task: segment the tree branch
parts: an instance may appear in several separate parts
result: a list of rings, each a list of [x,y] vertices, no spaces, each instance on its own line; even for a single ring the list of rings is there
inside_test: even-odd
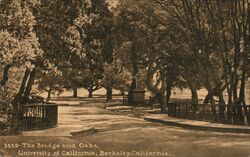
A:
[[[7,81],[8,81],[8,77],[9,71],[12,66],[11,64],[7,64],[4,69],[3,73],[3,77],[1,81],[0,82],[0,86],[2,86],[6,85]]]

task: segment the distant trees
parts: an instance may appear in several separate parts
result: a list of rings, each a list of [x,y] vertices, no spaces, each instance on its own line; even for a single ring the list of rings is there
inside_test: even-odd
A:
[[[39,71],[36,77],[36,81],[37,80],[35,83],[39,86],[37,87],[40,93],[45,92],[47,92],[47,96],[46,101],[49,101],[51,99],[51,95],[55,93],[56,92],[60,93],[63,92],[63,86],[62,75],[59,71],[51,70],[46,70],[48,71],[42,70],[44,71]]]
[[[41,73],[45,73],[47,76],[42,76],[38,82],[38,87],[44,87],[44,80],[47,80],[46,84],[48,84],[51,86],[55,86],[58,82],[60,86],[73,89],[71,82],[75,78],[73,69],[77,68],[77,67],[82,65],[81,61],[82,57],[83,51],[82,47],[80,43],[80,36],[78,32],[74,26],[73,28],[74,21],[79,13],[79,9],[82,7],[80,1],[75,1],[75,0],[67,2],[58,0],[54,1],[41,0],[40,3],[34,10],[35,17],[37,21],[36,25],[35,30],[40,42],[41,49],[43,49],[44,53],[41,59],[40,67]],[[73,75],[70,77],[66,77],[71,73]],[[62,78],[58,80],[58,76]],[[56,73],[56,75],[53,74]]]
[[[88,1],[72,1],[68,2],[60,1],[55,1],[51,2],[43,0],[40,8],[38,8],[37,18],[40,22],[37,28],[38,33],[45,53],[44,57],[62,72],[64,85],[67,88],[73,89],[73,97],[77,97],[77,88],[85,87],[89,92],[89,97],[92,97],[92,92],[100,88],[99,82],[102,77],[102,64],[112,61],[112,46],[109,35],[112,28],[112,15],[108,8],[108,4],[104,1],[98,1],[94,0]]]
[[[101,88],[102,86],[101,87],[101,82],[103,77],[102,75],[102,71],[98,71],[100,70],[98,68],[94,69],[92,69],[93,67],[89,69],[85,69],[82,74],[82,87],[84,87],[88,92],[88,97],[91,98],[93,97],[93,92]]]
[[[121,60],[114,59],[114,62],[110,63],[111,64],[106,63],[104,66],[104,70],[102,82],[102,87],[106,88],[107,92],[106,94],[107,96],[107,100],[113,99],[112,98],[112,89],[115,89],[121,91],[122,94],[125,94],[126,91],[128,91],[132,78],[131,74],[122,64]]]

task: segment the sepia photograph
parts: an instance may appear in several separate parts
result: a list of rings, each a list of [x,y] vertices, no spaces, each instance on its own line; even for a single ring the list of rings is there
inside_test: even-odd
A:
[[[250,157],[250,0],[0,0],[0,157]]]

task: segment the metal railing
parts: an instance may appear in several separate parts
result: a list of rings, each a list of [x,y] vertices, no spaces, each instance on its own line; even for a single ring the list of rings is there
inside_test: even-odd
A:
[[[52,104],[46,103],[44,104],[35,104],[27,105],[23,106],[23,112],[22,129],[23,131],[32,130],[44,129],[53,127],[57,126],[58,120],[58,105],[56,104]]]
[[[168,114],[170,117],[174,117],[188,119],[217,122],[226,124],[245,125],[250,125],[250,105],[223,105],[215,104],[217,105],[205,104],[200,104],[180,103],[169,103],[168,106]]]

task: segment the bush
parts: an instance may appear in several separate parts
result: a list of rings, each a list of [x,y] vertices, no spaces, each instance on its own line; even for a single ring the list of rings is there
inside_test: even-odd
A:
[[[8,134],[10,129],[10,125],[12,109],[12,104],[11,106],[12,98],[13,98],[11,93],[8,87],[4,87],[0,88],[0,135],[4,135]]]

